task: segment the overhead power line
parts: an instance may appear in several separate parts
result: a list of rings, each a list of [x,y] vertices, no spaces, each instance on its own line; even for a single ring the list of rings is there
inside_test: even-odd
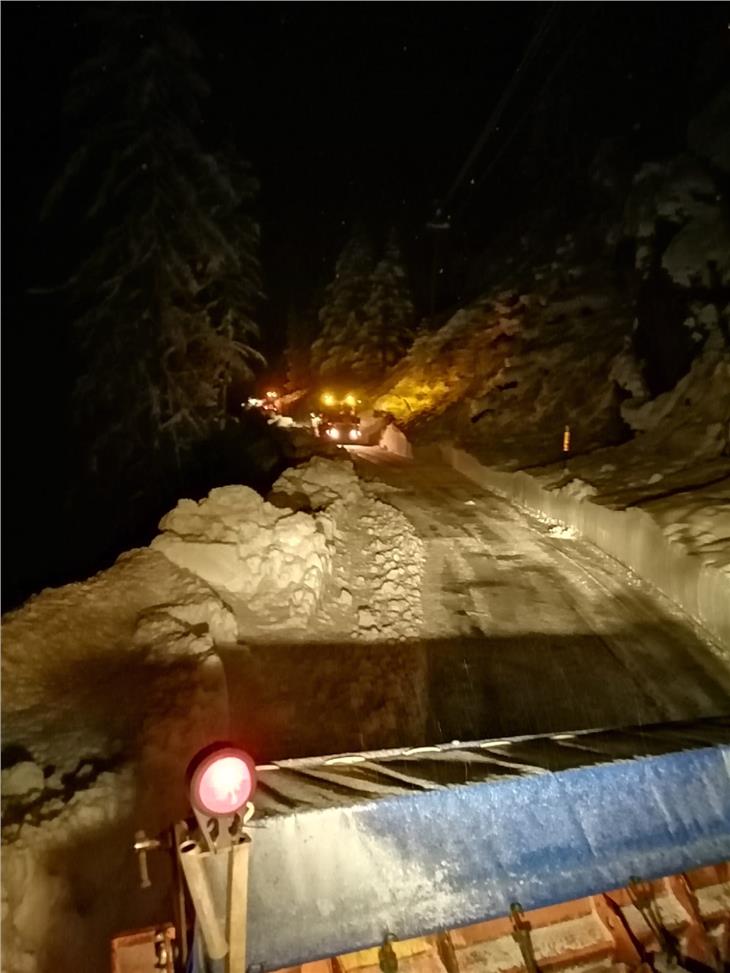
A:
[[[543,98],[571,55],[577,42],[584,37],[592,24],[591,18],[587,17],[573,34],[565,45],[561,55],[537,92],[530,100],[528,104],[491,159],[473,183],[471,193],[475,193],[484,182],[504,156],[522,127],[533,111],[535,106]],[[454,215],[458,218],[475,197],[471,196],[462,198],[462,202],[456,210]],[[601,3],[597,3],[592,6],[592,15],[601,7]]]
[[[454,180],[436,216],[441,217],[446,207],[453,199],[460,186],[477,159],[487,141],[498,125],[505,110],[529,66],[536,56],[546,37],[557,15],[558,2],[553,2],[538,26],[521,60],[489,117],[481,133]]]

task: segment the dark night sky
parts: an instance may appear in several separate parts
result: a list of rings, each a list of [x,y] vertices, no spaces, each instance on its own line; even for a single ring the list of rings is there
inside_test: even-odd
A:
[[[542,3],[219,3],[177,3],[173,5],[201,46],[203,72],[213,87],[205,106],[203,139],[214,146],[228,137],[252,160],[262,184],[260,210],[267,291],[272,301],[262,312],[265,323],[274,330],[288,302],[305,298],[312,285],[327,280],[347,222],[363,212],[376,224],[398,221],[419,262],[419,239],[433,199],[445,193],[528,44],[534,29],[551,5]],[[16,3],[3,5],[4,209],[6,249],[5,300],[12,307],[26,285],[42,283],[59,242],[36,219],[43,196],[78,137],[59,112],[72,66],[94,49],[94,36],[84,25],[85,3]],[[556,22],[506,114],[502,130],[474,169],[476,176],[566,53],[569,82],[592,90],[596,109],[575,118],[575,127],[590,129],[595,117],[610,129],[628,129],[627,100],[647,116],[643,123],[666,127],[659,95],[663,87],[680,82],[698,32],[721,24],[722,4],[573,4],[558,4]],[[599,43],[599,57],[591,60],[590,76],[570,78],[571,51]],[[504,179],[513,162],[508,154],[486,190],[504,199]],[[619,116],[610,118],[613,103]]]
[[[326,281],[350,219],[365,214],[376,226],[398,221],[417,262],[421,257],[419,242],[433,199],[445,193],[550,4],[541,3],[175,3],[174,7],[201,46],[203,72],[213,87],[204,109],[203,140],[215,146],[228,137],[252,160],[262,184],[260,211],[268,307],[261,310],[265,324],[274,329],[289,301],[306,298],[313,285]],[[60,113],[68,73],[93,48],[94,37],[84,25],[85,3],[12,3],[3,6],[4,211],[6,248],[5,301],[10,311],[26,286],[42,283],[58,249],[58,239],[36,223],[41,200],[78,137]],[[722,18],[716,4],[579,4],[558,4],[556,22],[506,114],[502,130],[474,168],[476,176],[566,53],[598,42],[604,45],[589,77],[576,79],[594,92],[596,115],[609,129],[630,129],[626,98],[656,126],[667,128],[657,94],[661,87],[681,79],[694,35]],[[504,178],[511,166],[510,153],[486,190],[504,199]],[[575,117],[575,129],[590,129],[593,117]],[[617,75],[624,80],[623,90],[615,89]],[[619,117],[610,118],[613,102]]]
[[[522,51],[546,4],[485,5],[475,4],[370,4],[187,3],[174,5],[202,48],[202,71],[213,87],[204,107],[204,141],[208,131],[212,145],[229,136],[253,162],[262,184],[260,206],[268,289],[275,302],[293,285],[299,290],[315,274],[329,275],[332,258],[342,241],[343,223],[363,211],[375,219],[423,222],[432,198],[448,186]],[[42,271],[44,229],[35,225],[40,202],[79,134],[70,130],[60,112],[68,74],[81,57],[92,49],[93,37],[84,25],[84,4],[60,3],[4,5],[4,121],[6,230],[22,249],[24,270]]]

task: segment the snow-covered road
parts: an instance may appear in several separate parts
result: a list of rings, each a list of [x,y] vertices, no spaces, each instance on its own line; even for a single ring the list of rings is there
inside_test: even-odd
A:
[[[724,712],[730,708],[730,677],[705,636],[673,606],[600,551],[554,525],[542,523],[506,501],[479,489],[448,467],[402,460],[379,448],[350,448],[362,478],[383,481],[389,486],[385,498],[411,521],[425,546],[421,636],[393,646],[384,639],[364,644],[317,632],[316,641],[256,645],[248,657],[224,655],[234,720],[238,700],[245,700],[247,720],[236,727],[254,737],[261,756],[269,758],[387,746],[408,746],[447,741],[685,719]],[[298,726],[296,738],[286,729]]]

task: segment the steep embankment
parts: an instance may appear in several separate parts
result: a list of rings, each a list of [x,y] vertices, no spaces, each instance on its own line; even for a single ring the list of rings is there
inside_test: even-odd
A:
[[[730,215],[727,207],[730,161],[726,124],[730,90],[725,90],[688,127],[686,150],[671,158],[634,165],[633,175],[618,161],[620,153],[600,152],[585,177],[583,214],[568,226],[550,206],[520,220],[474,263],[472,276],[481,282],[482,296],[454,314],[437,332],[422,334],[379,391],[375,405],[394,414],[415,442],[450,440],[486,461],[510,468],[534,466],[560,458],[564,425],[570,425],[574,456],[650,433],[654,451],[713,459],[728,455],[728,386],[721,380],[730,351]]]
[[[575,441],[585,450],[621,439],[625,434],[619,413],[620,394],[615,383],[606,380],[631,330],[630,309],[614,288],[569,285],[551,297],[547,289],[530,293],[511,291],[484,298],[458,313],[436,334],[421,336],[376,403],[406,425],[412,439],[422,442],[450,438],[489,461],[514,465],[533,465],[550,460],[559,453],[564,424],[570,423]]]

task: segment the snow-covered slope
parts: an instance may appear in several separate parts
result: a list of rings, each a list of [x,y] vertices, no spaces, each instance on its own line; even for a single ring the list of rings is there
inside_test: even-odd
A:
[[[559,447],[565,423],[571,422],[576,439],[587,449],[618,437],[621,427],[617,386],[606,379],[632,328],[628,310],[614,290],[570,285],[558,297],[539,292],[511,292],[488,296],[458,313],[437,333],[421,337],[376,401],[376,407],[393,413],[417,442],[456,437],[462,446],[504,461],[547,459]]]
[[[230,688],[219,653],[247,657],[243,639],[286,642],[375,641],[389,647],[420,634],[422,547],[406,517],[388,504],[377,484],[362,485],[347,457],[334,460],[318,458],[285,473],[275,485],[269,503],[242,485],[215,489],[202,501],[183,500],[160,522],[161,533],[149,548],[125,553],[112,568],[82,583],[44,591],[3,619],[3,970],[9,973],[60,973],[107,968],[109,942],[113,933],[170,917],[165,870],[157,862],[154,890],[140,892],[132,847],[135,831],[143,826],[151,836],[188,812],[184,770],[195,752],[210,741],[244,733],[229,713]],[[360,726],[368,740],[388,732],[392,713],[367,704]],[[407,700],[411,687],[383,674],[384,684],[396,685],[399,700]],[[279,740],[291,752],[301,734],[296,721],[287,721],[295,741]],[[414,728],[424,720],[417,697],[412,694]],[[266,717],[266,696],[262,691],[255,709]],[[249,712],[236,695],[236,718]],[[337,667],[347,674],[346,657],[338,656]],[[411,704],[402,702],[396,712],[404,713]]]

